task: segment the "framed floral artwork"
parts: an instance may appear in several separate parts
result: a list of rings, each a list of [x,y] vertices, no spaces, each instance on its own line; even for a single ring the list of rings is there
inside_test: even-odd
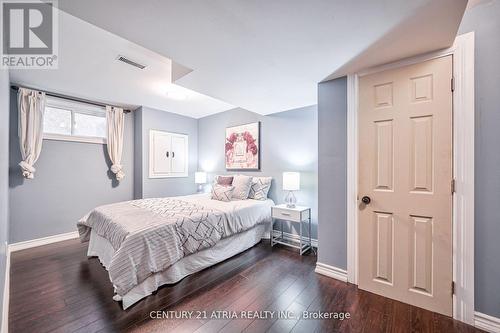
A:
[[[252,123],[236,126],[226,128],[225,143],[225,162],[227,170],[260,170],[260,121]]]

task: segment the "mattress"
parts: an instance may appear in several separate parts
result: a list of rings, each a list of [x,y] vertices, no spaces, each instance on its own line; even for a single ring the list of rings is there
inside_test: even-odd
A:
[[[261,223],[247,230],[229,237],[221,240],[214,246],[182,258],[164,271],[153,274],[133,288],[123,296],[115,295],[114,299],[117,301],[122,301],[122,306],[124,310],[143,298],[151,294],[161,286],[167,284],[174,284],[189,275],[195,273],[229,258],[250,248],[260,242],[265,233],[269,228],[269,223]],[[102,265],[107,269],[115,252],[113,247],[110,242],[93,231],[91,232],[87,256],[98,257]]]

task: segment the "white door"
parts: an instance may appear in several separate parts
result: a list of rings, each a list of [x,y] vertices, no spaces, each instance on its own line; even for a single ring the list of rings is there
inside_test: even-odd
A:
[[[152,134],[152,138],[151,143],[154,148],[150,150],[153,155],[152,166],[153,174],[158,175],[165,175],[171,173],[171,136],[166,133],[158,131],[154,131]]]
[[[171,140],[172,157],[171,160],[172,161],[171,168],[171,172],[175,174],[183,174],[187,172],[187,155],[186,157],[187,151],[187,136],[183,135],[172,135]]]
[[[417,64],[361,77],[359,81],[359,239],[359,288],[446,315],[452,316],[452,93],[451,89],[452,69],[452,57],[448,56]]]

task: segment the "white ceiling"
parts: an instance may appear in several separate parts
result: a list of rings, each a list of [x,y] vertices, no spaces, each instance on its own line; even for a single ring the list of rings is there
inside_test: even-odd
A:
[[[10,70],[11,83],[81,98],[122,106],[133,109],[142,105],[196,118],[234,108],[232,105],[171,83],[172,78],[176,71],[185,74],[181,66],[172,62],[169,58],[165,57],[64,12],[59,13],[59,65],[57,70],[24,69]],[[117,55],[123,55],[135,61],[147,65],[147,69],[141,70],[116,61]]]
[[[342,1],[322,0],[208,0],[59,0],[60,13],[59,20],[59,70],[11,70],[11,80],[17,84],[132,108],[142,105],[197,118],[238,107],[265,114],[317,104],[317,82],[371,66],[449,46],[454,40],[467,0],[377,0]],[[115,61],[119,54],[149,66],[143,71]]]
[[[467,0],[377,0],[342,1],[322,0],[214,0],[210,1],[202,0],[58,0],[60,8],[87,21],[176,61],[192,71],[174,82],[180,85],[261,114],[267,114],[317,103],[317,83],[326,78],[336,76],[364,67],[391,61],[398,57],[409,56],[449,46],[454,40]]]
[[[382,35],[379,39],[375,40],[361,52],[337,69],[324,80],[338,77],[364,69],[402,59],[427,52],[442,49],[452,45],[456,35],[463,14],[466,7],[467,1],[443,1],[430,1],[419,8],[420,14],[409,17],[396,25]]]

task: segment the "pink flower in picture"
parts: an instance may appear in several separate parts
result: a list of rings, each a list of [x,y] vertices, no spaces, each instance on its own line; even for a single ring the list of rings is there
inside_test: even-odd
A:
[[[233,143],[237,140],[237,134],[233,132],[227,139],[228,142],[232,144]]]
[[[251,142],[253,143],[247,145],[247,151],[253,153],[251,154],[256,155],[258,153],[258,149],[254,142]]]
[[[233,148],[233,147],[232,143],[228,142],[225,144],[225,150],[226,154],[227,152],[232,150]]]
[[[226,129],[225,151],[226,163],[226,169],[259,169],[260,165],[259,160],[260,157],[259,146],[260,124],[259,122],[227,128]]]

